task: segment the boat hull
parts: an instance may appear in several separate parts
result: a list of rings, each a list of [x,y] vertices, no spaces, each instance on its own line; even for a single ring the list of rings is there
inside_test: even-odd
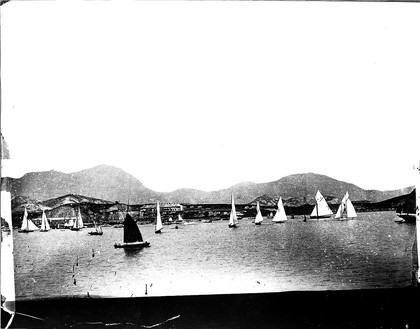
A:
[[[78,231],[81,229],[79,228],[70,228],[71,231]]]
[[[333,216],[331,215],[325,215],[321,216],[310,216],[310,219],[329,219]]]
[[[235,224],[229,224],[228,227],[231,228],[237,228],[237,225]]]
[[[34,230],[18,230],[18,233],[27,233],[34,232]]]
[[[409,213],[405,214],[397,214],[397,216],[398,216],[404,220],[404,221],[408,223],[411,222],[415,222],[416,220],[416,214],[412,214]]]
[[[114,246],[116,248],[132,249],[148,247],[150,246],[150,243],[146,241],[142,242],[124,243],[115,243]]]

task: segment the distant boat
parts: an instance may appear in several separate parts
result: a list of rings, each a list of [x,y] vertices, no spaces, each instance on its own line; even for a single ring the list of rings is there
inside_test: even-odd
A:
[[[163,223],[166,225],[172,225],[173,221],[172,217],[169,217],[167,222]]]
[[[178,222],[182,222],[183,220],[183,219],[179,213],[178,215]]]
[[[281,197],[280,196],[278,203],[278,208],[276,213],[272,221],[275,223],[282,223],[286,221],[287,221],[287,216],[284,209]]]
[[[132,217],[127,213],[124,221],[123,238],[123,243],[115,243],[114,246],[116,248],[121,248],[130,249],[148,247],[150,246],[150,243],[146,241],[143,241],[143,238],[138,226]]]
[[[233,193],[231,196],[231,209],[229,221],[228,227],[230,228],[234,228],[237,227],[238,222],[236,212],[234,200]]]
[[[82,229],[84,225],[83,222],[80,210],[80,206],[78,209],[78,212],[76,220],[75,219],[73,227],[71,227],[71,230],[76,231],[78,231]]]
[[[41,222],[41,225],[40,232],[46,232],[50,230],[50,226],[44,210],[43,210]]]
[[[357,217],[357,215],[354,207],[349,197],[349,195],[347,191],[345,195],[343,198],[335,216],[336,219],[351,219]]]
[[[90,235],[103,235],[102,227],[101,226],[97,226],[95,221],[94,220],[95,231],[91,231],[87,233]]]
[[[254,221],[255,225],[261,225],[261,224],[263,220],[263,218],[260,210],[259,203],[257,200],[257,212],[256,217]]]
[[[330,218],[333,213],[329,207],[325,199],[322,195],[319,190],[318,190],[315,197],[316,201],[315,207],[314,208],[310,216],[310,218]]]
[[[163,228],[160,212],[160,209],[159,202],[157,202],[156,209],[156,220],[155,229],[155,233],[161,233],[161,231]]]
[[[28,217],[27,209],[25,207],[24,209],[24,213],[22,223],[20,230],[17,231],[21,233],[25,233],[34,232],[35,230],[39,230],[39,229]]]

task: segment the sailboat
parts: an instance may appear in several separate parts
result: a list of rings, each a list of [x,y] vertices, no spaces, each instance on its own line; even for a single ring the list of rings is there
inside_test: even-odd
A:
[[[349,197],[349,195],[347,191],[345,195],[346,196],[344,196],[336,214],[335,218],[338,219],[349,219],[357,217],[357,215],[354,207]]]
[[[83,222],[80,210],[80,208],[78,208],[78,212],[76,220],[75,219],[73,227],[71,227],[71,230],[76,231],[78,231],[84,227]]]
[[[183,220],[183,219],[179,213],[178,215],[178,222],[182,222]]]
[[[101,226],[97,226],[95,220],[94,223],[95,231],[91,231],[87,233],[90,235],[103,235],[102,227]]]
[[[254,221],[254,224],[257,225],[261,225],[261,224],[263,220],[263,218],[260,210],[259,203],[257,200],[257,212],[256,217]]]
[[[284,209],[281,197],[280,196],[278,203],[278,208],[276,213],[272,221],[275,223],[282,223],[286,221],[287,220],[287,216]]]
[[[41,222],[41,225],[40,232],[46,232],[50,230],[50,226],[44,210],[43,210]]]
[[[310,218],[330,218],[333,213],[329,207],[325,199],[322,195],[319,190],[318,190],[315,197],[316,201],[315,207],[310,215]]]
[[[123,234],[123,243],[115,243],[114,246],[116,248],[121,248],[130,249],[148,247],[150,246],[150,243],[146,241],[143,241],[143,238],[138,226],[132,217],[127,213],[123,225],[124,225]]]
[[[236,228],[237,226],[238,221],[237,218],[236,211],[235,207],[233,193],[231,196],[231,209],[229,221],[228,227],[231,228]]]
[[[22,222],[21,229],[17,231],[21,233],[27,233],[32,232],[39,229],[28,217],[27,209],[25,207],[24,209],[24,214]]]
[[[156,216],[155,233],[162,233],[161,231],[163,228],[160,212],[160,209],[159,202],[157,202],[156,211],[157,215]]]

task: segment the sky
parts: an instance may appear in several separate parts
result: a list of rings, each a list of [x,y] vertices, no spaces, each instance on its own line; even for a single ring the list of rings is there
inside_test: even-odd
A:
[[[355,184],[366,189],[390,190],[413,185],[415,172],[412,166],[419,163],[419,136],[420,45],[418,38],[420,27],[420,7],[412,3],[247,2],[21,1],[11,1],[1,7],[1,85],[2,91],[1,130],[9,147],[11,159],[3,161],[2,176],[22,177],[27,172],[53,170],[69,173],[104,164],[119,167],[136,177],[147,187],[156,191],[170,191],[184,187],[210,191],[229,187],[243,181],[270,182],[291,174],[313,172]]]

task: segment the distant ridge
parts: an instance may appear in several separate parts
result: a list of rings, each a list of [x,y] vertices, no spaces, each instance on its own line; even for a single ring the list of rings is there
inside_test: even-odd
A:
[[[2,189],[10,190],[13,196],[23,196],[39,200],[48,200],[70,195],[82,195],[102,200],[113,202],[117,201],[121,203],[152,203],[157,201],[183,203],[230,203],[230,194],[234,193],[236,203],[245,204],[253,202],[259,197],[264,196],[269,204],[281,197],[287,202],[294,205],[305,204],[313,204],[315,192],[319,189],[329,202],[338,203],[346,192],[350,194],[352,201],[378,202],[410,193],[415,187],[407,187],[402,189],[389,191],[365,190],[353,184],[337,180],[324,175],[312,173],[297,174],[286,176],[276,181],[264,183],[243,182],[226,189],[208,192],[194,189],[178,189],[172,192],[163,193],[153,191],[147,188],[135,177],[118,168],[105,165],[101,165],[73,173],[67,174],[55,171],[35,172],[26,174],[22,177],[17,179],[7,177],[2,179]]]

